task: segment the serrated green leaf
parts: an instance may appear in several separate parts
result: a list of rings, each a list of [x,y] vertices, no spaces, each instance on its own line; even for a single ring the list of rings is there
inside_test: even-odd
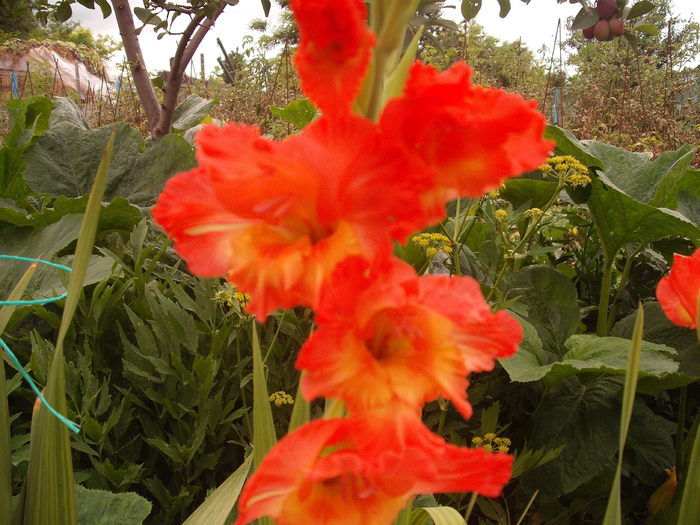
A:
[[[648,0],[640,0],[633,5],[627,15],[626,20],[630,20],[641,16],[650,12],[656,8],[655,4]]]
[[[527,494],[539,488],[541,500],[548,501],[571,492],[609,467],[615,455],[619,429],[619,394],[622,386],[619,378],[602,377],[582,383],[578,378],[573,377],[564,381],[546,395],[534,413],[532,438],[529,446],[534,449],[545,448],[552,449],[564,446],[563,450],[556,458],[532,471],[519,482]]]
[[[637,32],[640,32],[652,36],[657,35],[661,32],[657,27],[649,23],[636,25],[633,29]]]
[[[529,381],[544,380],[547,385],[552,386],[573,375],[590,372],[600,372],[613,375],[621,375],[625,373],[630,340],[613,337],[599,337],[592,334],[578,334],[570,337],[566,342],[567,351],[563,355],[560,361],[542,363],[543,356],[534,354],[528,347],[521,347],[520,351],[512,357],[499,361],[513,381]],[[650,376],[660,378],[675,374],[678,370],[678,362],[674,360],[676,354],[675,350],[667,346],[642,341],[642,354],[639,376]]]
[[[461,12],[465,20],[470,20],[474,18],[479,12],[482,6],[482,0],[462,0],[461,5]]]
[[[182,525],[225,525],[229,516],[235,505],[246,479],[252,463],[252,455],[249,455],[241,466],[232,474],[211,494],[206,499],[186,520]]]
[[[151,511],[152,505],[144,498],[134,492],[114,493],[102,490],[88,489],[76,484],[75,493],[78,525],[141,525]]]

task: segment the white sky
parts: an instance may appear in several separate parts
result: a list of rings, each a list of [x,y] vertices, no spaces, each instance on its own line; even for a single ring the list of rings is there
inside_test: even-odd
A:
[[[553,44],[558,20],[561,19],[564,32],[566,18],[575,15],[579,8],[579,4],[557,4],[555,0],[532,0],[528,6],[519,0],[511,0],[512,10],[504,20],[498,16],[499,7],[497,0],[484,0],[476,21],[484,27],[487,33],[503,41],[516,41],[519,37],[534,52],[544,45],[550,50]],[[199,53],[205,53],[205,69],[210,72],[217,64],[216,58],[222,55],[216,43],[216,37],[220,38],[228,51],[232,51],[241,46],[243,37],[249,34],[256,34],[247,28],[252,19],[265,17],[259,0],[240,0],[239,5],[227,7],[200,46],[193,61],[198,72],[200,62]],[[149,73],[168,68],[169,61],[177,45],[172,37],[166,37],[159,41],[149,26],[142,31],[140,41]],[[74,18],[95,32],[107,34],[119,41],[117,25],[113,15],[104,20],[99,9],[89,10],[78,4],[72,3]],[[672,0],[674,13],[684,18],[700,19],[700,0]],[[445,15],[456,20],[460,20],[459,0],[448,0],[445,5],[455,7],[444,11]],[[279,8],[273,1],[270,18],[273,22],[280,12]],[[143,5],[139,0],[131,0],[132,8]],[[116,53],[113,62],[120,62],[124,59]]]

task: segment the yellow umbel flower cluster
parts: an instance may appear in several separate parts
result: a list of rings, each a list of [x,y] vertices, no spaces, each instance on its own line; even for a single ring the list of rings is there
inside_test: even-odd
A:
[[[441,251],[447,254],[453,253],[452,243],[448,237],[439,233],[422,233],[412,237],[412,241],[423,249],[426,256],[431,259],[437,255]]]
[[[283,391],[277,391],[270,395],[269,398],[270,402],[274,404],[276,407],[280,407],[284,405],[290,405],[294,403],[294,400],[292,396]]]
[[[241,292],[235,291],[229,288],[225,288],[218,291],[214,294],[214,300],[231,308],[237,303],[242,309],[249,303],[250,299],[249,295]]]
[[[499,209],[494,212],[494,217],[499,221],[504,221],[508,216],[508,211],[504,209]]]
[[[539,208],[531,208],[527,210],[522,214],[526,217],[536,217],[543,214],[543,211]]]
[[[569,155],[555,156],[549,158],[547,163],[539,169],[546,175],[557,176],[573,187],[583,187],[591,183],[591,179],[588,173],[588,168],[574,157]]]
[[[487,433],[482,437],[476,437],[472,438],[472,445],[476,447],[482,448],[488,452],[499,452],[508,453],[511,443],[509,438],[498,437],[493,433]]]

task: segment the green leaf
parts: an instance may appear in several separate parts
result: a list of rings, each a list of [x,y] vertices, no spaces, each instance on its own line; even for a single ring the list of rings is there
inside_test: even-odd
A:
[[[219,102],[218,99],[210,100],[205,99],[197,95],[190,95],[178,105],[174,111],[172,129],[176,132],[180,132],[185,131],[201,123],[203,119],[209,116],[212,108]]]
[[[694,241],[700,241],[700,229],[687,218],[678,212],[664,208],[659,208],[637,201],[623,192],[605,184],[601,178],[593,177],[591,194],[587,203],[592,215],[608,260],[613,260],[614,256],[626,245],[632,243],[645,243],[674,236],[686,237]]]
[[[317,111],[314,105],[307,99],[298,99],[291,102],[284,108],[280,108],[273,106],[269,106],[270,112],[275,115],[292,124],[296,127],[301,130],[315,118]]]
[[[460,514],[454,508],[450,507],[438,506],[440,507],[422,507],[414,509],[411,514],[411,525],[423,525],[432,520],[435,525],[466,525],[466,523]]]
[[[521,178],[506,180],[505,187],[499,191],[500,197],[512,203],[514,208],[519,208],[529,201],[531,208],[543,208],[553,195],[559,185],[556,182],[552,182]]]
[[[700,379],[700,344],[692,330],[674,325],[666,316],[658,302],[651,301],[644,304],[644,312],[645,320],[643,337],[645,341],[662,344],[675,349],[677,353],[673,358],[678,364],[678,372],[661,377],[647,376],[642,376],[639,381],[638,390],[644,393],[651,393],[687,385]],[[632,335],[635,315],[631,315],[617,322],[612,331],[612,335],[619,337],[630,338]]]
[[[253,380],[254,393],[253,406],[253,424],[254,428],[253,443],[253,463],[255,470],[259,466],[267,452],[273,447],[277,440],[267,387],[267,382],[264,371],[264,366],[261,355],[259,339],[257,333],[257,326],[253,319],[252,322]]]
[[[102,490],[88,489],[76,484],[75,489],[75,495],[78,525],[141,525],[151,511],[152,505],[144,498],[134,492],[114,493]]]
[[[4,353],[0,348],[0,500],[5,501],[10,501],[12,496],[12,471],[10,437],[10,421],[7,386],[4,359],[2,355]],[[2,300],[15,301],[21,299],[37,267],[36,263],[30,265],[7,297],[3,297]],[[0,310],[0,337],[1,337],[16,307],[12,305],[4,305]],[[0,523],[9,524],[11,520],[12,505],[1,505],[0,510]]]
[[[94,9],[94,1],[96,0],[77,0],[78,3],[89,9]]]
[[[390,98],[400,95],[403,91],[406,80],[408,76],[408,72],[416,57],[419,43],[424,31],[425,26],[421,25],[416,32],[408,45],[404,51],[399,61],[387,79],[382,94],[382,98],[381,107],[385,106]]]
[[[688,145],[681,146],[678,150],[663,153],[651,161],[651,153],[641,153],[631,152],[605,143],[594,141],[585,141],[587,149],[604,163],[604,170],[599,173],[600,178],[606,185],[624,193],[635,200],[658,207],[675,207],[677,190],[679,186],[687,184],[685,175],[693,158],[696,148]],[[697,187],[697,178],[693,184]]]
[[[151,24],[157,26],[163,21],[159,18],[156,14],[145,8],[141,7],[134,7],[133,11],[137,18],[145,25]]]
[[[628,14],[627,15],[626,20],[631,20],[639,17],[650,12],[656,8],[655,4],[648,0],[640,0],[632,6]]]
[[[95,2],[100,8],[102,12],[103,18],[104,19],[108,18],[112,12],[111,6],[108,0],[95,0]]]
[[[555,353],[561,353],[564,343],[576,330],[580,321],[580,314],[578,306],[578,295],[576,289],[569,279],[562,273],[548,266],[540,265],[529,266],[510,276],[507,282],[508,297],[513,298],[518,297],[516,312],[520,313],[524,319],[534,326],[546,349]]]
[[[568,131],[553,125],[547,125],[545,133],[545,138],[556,141],[556,153],[560,155],[571,155],[588,167],[593,167],[604,168],[603,162],[591,153],[587,145],[583,142],[579,141]]]
[[[34,137],[39,136],[48,129],[52,106],[51,100],[42,96],[31,96],[33,97],[18,99],[11,99],[7,104],[7,110],[9,118],[9,127],[7,135],[5,137],[5,146],[18,147],[28,144]]]
[[[661,32],[654,24],[647,23],[637,25],[633,28],[636,32],[640,32],[652,36],[657,35]]]
[[[609,467],[617,449],[620,382],[619,378],[597,378],[585,384],[575,377],[562,382],[545,396],[534,415],[534,427],[530,447],[551,449],[564,446],[559,456],[529,473],[521,482],[523,490],[528,494],[539,488],[541,501],[548,501],[571,492]]]
[[[33,418],[31,430],[30,459],[25,485],[24,517],[25,523],[48,525],[69,525],[77,523],[70,442],[67,428],[45,409],[39,408]],[[45,389],[45,399],[61,414],[67,414],[64,370],[63,343],[82,293],[84,278],[88,268],[96,231],[101,202],[104,192],[115,136],[112,135],[103,154],[82,222],[73,265],[53,359]]]
[[[72,15],[72,9],[70,5],[70,0],[64,0],[64,2],[59,5],[54,12],[55,19],[59,22],[64,22],[68,20]]]
[[[616,468],[603,522],[603,525],[622,525],[621,479],[623,458],[626,440],[634,405],[636,389],[642,351],[642,341],[644,321],[644,311],[640,303],[638,310],[626,369],[619,426],[618,459]]]
[[[235,505],[246,479],[252,463],[252,455],[249,455],[241,466],[232,474],[212,493],[205,500],[186,520],[182,525],[225,525],[229,516]]]
[[[520,351],[512,357],[499,361],[513,381],[524,382],[543,380],[547,386],[552,386],[573,375],[592,372],[614,375],[621,375],[625,373],[630,340],[614,337],[599,337],[592,334],[572,335],[566,342],[567,351],[563,355],[560,361],[545,363],[541,354],[526,345],[521,345]],[[667,346],[643,341],[640,375],[661,378],[674,374],[678,371],[678,362],[674,361],[675,350]]]
[[[261,4],[263,8],[265,16],[268,17],[271,8],[271,4],[270,0],[261,0]]]
[[[684,482],[684,486],[677,525],[691,525],[695,524],[700,513],[700,499],[697,492],[700,485],[700,432],[697,432],[695,438],[688,469]]]
[[[590,27],[597,23],[600,19],[599,14],[595,10],[582,7],[575,16],[571,28],[572,31],[583,29]]]
[[[305,424],[310,420],[310,403],[303,397],[301,386],[304,373],[302,370],[294,400],[294,405],[288,428],[288,433]]]
[[[17,148],[5,147],[0,149],[0,199],[10,199],[18,201],[26,196],[29,192],[29,188],[26,184],[23,177],[23,173],[26,167],[23,158],[23,148]]]
[[[500,8],[499,13],[499,17],[504,18],[507,16],[511,9],[511,7],[510,0],[498,0],[498,1]]]
[[[462,0],[461,7],[461,12],[465,20],[470,20],[474,18],[479,12],[481,8],[482,4],[482,0]]]
[[[125,123],[118,123],[95,130],[83,128],[71,121],[62,121],[56,123],[25,152],[26,167],[25,180],[34,191],[54,196],[79,197],[87,193],[99,161],[98,152],[103,150],[111,133],[115,131],[116,137],[113,159],[109,172],[105,199],[109,201],[117,197],[124,197],[134,204],[142,206],[152,205],[166,180],[175,172],[187,170],[195,165],[193,149],[181,136],[171,134],[150,146],[146,145],[138,132]]]

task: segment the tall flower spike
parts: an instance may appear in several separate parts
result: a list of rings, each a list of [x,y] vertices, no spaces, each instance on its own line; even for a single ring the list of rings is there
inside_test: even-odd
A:
[[[376,38],[366,25],[366,8],[363,0],[291,0],[291,7],[297,21],[300,37],[298,51],[294,59],[299,75],[304,93],[326,114],[338,114],[349,113],[351,104],[358,94],[370,60],[372,47]]]
[[[410,232],[425,227],[431,219],[422,208],[420,194],[432,181],[432,173],[421,163],[402,155],[398,147],[383,139],[375,125],[365,119],[348,115],[342,118],[320,118],[296,135],[277,143],[261,137],[257,128],[232,124],[222,128],[208,126],[197,135],[199,168],[176,176],[169,180],[153,211],[154,218],[175,241],[175,248],[185,259],[191,272],[204,276],[226,276],[241,291],[252,296],[248,310],[262,318],[274,309],[314,304],[320,289],[337,264],[349,256],[360,256],[369,260],[390,254],[393,240],[404,242]]]
[[[697,317],[700,299],[700,249],[696,249],[692,256],[674,255],[674,262],[669,275],[661,279],[657,288],[656,295],[667,317],[676,325],[697,329],[698,323]]]
[[[317,310],[318,328],[301,349],[296,366],[306,371],[301,388],[307,399],[322,397],[341,398],[352,413],[389,405],[396,406],[407,405],[417,410],[440,395],[450,398],[465,418],[471,416],[471,405],[466,401],[467,374],[493,369],[495,358],[507,357],[515,352],[522,336],[521,326],[505,312],[492,313],[482,296],[477,282],[467,277],[427,276],[418,277],[410,266],[397,259],[391,259],[370,271],[365,261],[350,259],[340,265],[323,291]]]
[[[479,197],[489,190],[497,188],[503,180],[533,169],[543,164],[553,146],[552,142],[543,139],[545,124],[544,116],[535,110],[535,101],[526,101],[519,96],[496,89],[484,88],[470,85],[471,69],[463,63],[456,63],[447,71],[441,72],[417,61],[412,67],[402,96],[389,101],[380,119],[380,126],[387,135],[394,137],[410,152],[416,152],[437,174],[438,193],[432,196],[443,202],[459,196]]]
[[[480,449],[460,448],[449,444],[426,429],[417,414],[405,411],[386,410],[343,419],[319,420],[307,424],[281,440],[268,454],[243,490],[239,504],[239,517],[235,525],[242,525],[264,515],[273,517],[278,525],[306,525],[311,521],[316,525],[389,525],[411,496],[420,493],[473,491],[488,496],[498,496],[509,477],[512,458],[504,454],[490,454]]]

